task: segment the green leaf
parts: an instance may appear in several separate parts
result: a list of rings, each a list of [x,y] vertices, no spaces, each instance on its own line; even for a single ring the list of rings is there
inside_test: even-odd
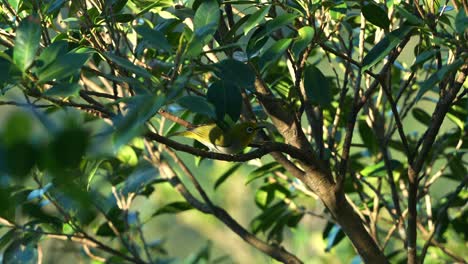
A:
[[[190,96],[184,96],[177,100],[177,103],[181,106],[191,111],[192,112],[200,114],[208,117],[213,119],[216,118],[215,110],[213,105],[207,101],[208,100],[204,97],[198,96],[194,96],[188,95]]]
[[[74,74],[80,70],[81,68],[87,61],[90,57],[90,54],[82,53],[78,53],[70,52],[60,57],[55,61],[51,64],[45,67],[42,71],[38,72],[38,82],[43,83],[54,80],[54,79],[61,80]]]
[[[40,21],[38,17],[34,16],[29,16],[24,18],[18,28],[16,33],[13,56],[13,60],[17,67],[23,72],[25,72],[29,68],[33,61],[35,57],[40,44],[41,34],[41,30]]]
[[[333,97],[332,99],[331,87],[328,80],[318,68],[312,65],[307,65],[304,71],[304,85],[307,96],[312,103],[316,105],[319,105],[323,107],[329,106],[331,104]]]
[[[159,176],[158,172],[155,167],[148,164],[143,165],[138,167],[125,181],[121,186],[122,194],[126,195],[130,193],[138,193],[145,190],[145,187],[153,182]]]
[[[197,56],[202,50],[203,46],[207,44],[213,37],[217,29],[219,21],[220,15],[219,6],[216,0],[206,0],[199,6],[195,14],[194,19],[194,33],[188,45],[187,54],[189,56]]]
[[[124,164],[132,167],[137,165],[138,163],[138,157],[133,148],[127,145],[125,145],[121,147],[117,153],[116,157],[119,160]]]
[[[338,3],[331,7],[330,10],[330,15],[333,20],[340,20],[346,16],[347,10],[347,6],[346,1],[341,1],[343,2],[338,1]]]
[[[0,251],[3,252],[3,248],[9,244],[10,244],[10,242],[16,238],[18,234],[17,235],[17,230],[13,229],[10,229],[10,230],[4,233],[0,238]]]
[[[376,164],[370,165],[361,170],[360,173],[361,174],[366,177],[385,177],[387,174],[384,161],[382,161]],[[396,169],[401,167],[402,163],[397,160],[392,159],[394,160],[390,160],[390,165],[389,165],[392,170],[396,170]]]
[[[314,28],[313,28],[309,26],[301,27],[298,31],[298,35],[295,40],[292,47],[292,50],[296,58],[298,58],[301,52],[305,50],[306,48],[311,42],[314,36]]]
[[[60,10],[65,3],[69,1],[66,0],[55,0],[51,2],[46,11],[46,14],[51,14],[56,12]]]
[[[115,127],[115,131],[114,138],[115,148],[118,149],[123,145],[127,144],[129,141],[139,134],[143,127],[145,123],[155,115],[160,108],[166,101],[165,97],[161,95],[155,95],[151,96],[145,95],[138,95],[133,97],[128,101],[129,109],[124,116],[116,116],[113,120]]]
[[[38,75],[42,74],[45,69],[50,65],[54,63],[60,57],[66,54],[68,50],[68,43],[65,41],[56,41],[44,49],[36,60],[35,65],[35,67],[32,72]]]
[[[268,175],[275,171],[280,170],[284,167],[280,164],[276,162],[272,162],[267,164],[266,164],[256,169],[249,174],[247,178],[246,185],[250,183],[255,180]]]
[[[110,52],[107,52],[103,54],[103,55],[110,60],[119,66],[135,74],[145,78],[151,79],[153,76],[145,69],[132,63],[128,60],[125,58],[116,55]]]
[[[215,190],[231,176],[240,166],[241,168],[242,163],[238,163],[236,164],[230,168],[219,177],[216,181],[214,185],[214,188]]]
[[[281,201],[270,207],[264,208],[264,211],[259,215],[254,218],[251,224],[252,232],[255,234],[259,232],[264,232],[271,228],[274,224],[281,216],[282,215],[287,212],[288,208],[288,205],[282,201]]]
[[[379,144],[377,139],[372,129],[365,121],[366,120],[359,120],[358,123],[358,130],[363,143],[369,152],[371,154],[376,155],[379,151]]]
[[[267,35],[276,30],[284,26],[290,25],[297,18],[296,14],[285,13],[285,14],[280,15],[270,20],[265,23],[265,33],[263,34]]]
[[[20,111],[13,111],[8,117],[6,121],[3,125],[2,143],[6,144],[7,146],[13,144],[18,143],[25,142],[29,141],[32,134],[33,125],[32,122],[31,117],[28,113]]]
[[[455,19],[455,28],[457,32],[457,33],[462,34],[464,33],[467,27],[468,23],[468,18],[466,15],[465,10],[464,8],[460,8],[457,15]]]
[[[403,26],[391,32],[387,35],[369,51],[365,57],[364,57],[362,66],[361,71],[365,71],[379,62],[394,48],[398,46],[403,39],[413,30],[414,26]]]
[[[208,89],[207,96],[208,101],[212,103],[215,107],[216,116],[219,122],[223,122],[225,115],[228,115],[234,123],[239,119],[241,111],[242,101],[242,97],[239,88],[229,83],[226,83],[222,81],[216,81],[210,85]]]
[[[364,6],[361,9],[364,16],[368,21],[377,26],[381,28],[388,29],[389,25],[390,25],[390,21],[388,18],[387,12],[381,7],[378,5],[372,2],[365,2]]]
[[[433,89],[435,88],[436,84],[444,80],[447,76],[447,75],[457,71],[464,63],[464,60],[461,58],[456,59],[452,64],[442,66],[438,71],[433,74],[426,80],[422,83],[421,82],[420,89],[416,97],[418,101],[428,90]]]
[[[412,114],[416,120],[417,120],[423,124],[427,126],[429,126],[431,122],[431,116],[422,109],[417,107],[412,109]]]
[[[266,5],[255,12],[251,15],[245,23],[243,29],[244,34],[246,35],[264,19],[268,13],[270,8],[270,5]]]
[[[49,96],[58,96],[67,97],[71,96],[76,95],[78,94],[81,88],[81,86],[77,83],[58,83],[53,86],[53,87],[49,89],[44,92],[44,95]]]
[[[416,57],[415,61],[411,67],[412,72],[413,71],[417,69],[418,67],[419,66],[423,64],[428,60],[432,58],[434,58],[437,53],[437,50],[431,49],[432,50],[428,50],[421,53]]]
[[[236,60],[230,59],[226,59],[212,66],[216,67],[215,68],[215,72],[218,77],[225,82],[232,83],[236,85],[240,88],[246,88],[253,87],[256,78],[254,73],[252,69],[246,64]]]
[[[402,7],[399,5],[394,5],[394,6],[398,12],[402,17],[406,18],[406,21],[410,23],[412,25],[423,25],[424,23],[425,22],[412,13],[407,10],[406,8]]]
[[[259,68],[263,70],[262,71],[266,69],[269,66],[274,63],[281,57],[285,54],[285,52],[291,43],[293,39],[286,38],[285,39],[281,39],[277,41],[261,55],[259,62]]]
[[[162,49],[166,51],[170,52],[172,48],[170,44],[162,32],[155,30],[151,29],[149,26],[145,25],[141,25],[134,28],[138,35],[142,36],[143,40],[143,42],[147,43],[151,48],[158,49]]]
[[[165,205],[161,208],[156,211],[152,216],[157,216],[163,214],[175,214],[189,210],[193,209],[193,207],[188,203],[184,201],[176,201],[178,202],[173,202]]]
[[[81,127],[75,125],[66,128],[55,135],[52,141],[49,145],[49,154],[50,156],[48,162],[49,168],[55,172],[59,173],[67,169],[79,168],[78,167],[84,155],[89,144],[90,137],[88,131]]]

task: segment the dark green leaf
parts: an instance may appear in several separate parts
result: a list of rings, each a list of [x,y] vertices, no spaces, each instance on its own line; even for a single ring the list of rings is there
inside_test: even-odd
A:
[[[121,57],[118,56],[110,52],[107,52],[103,55],[113,62],[119,66],[135,74],[145,78],[151,79],[152,77],[151,73],[150,73],[146,70],[143,68],[132,63],[125,58]]]
[[[60,10],[65,3],[69,1],[67,0],[53,0],[55,1],[51,2],[46,12],[46,14],[51,14],[56,12]]]
[[[384,161],[382,161],[376,164],[370,165],[361,170],[360,173],[361,174],[366,177],[384,177],[387,175]],[[389,165],[391,170],[394,170],[401,167],[402,163],[397,160],[390,160],[390,164]]]
[[[267,164],[266,164],[256,169],[249,174],[247,178],[246,185],[255,180],[262,177],[266,176],[275,171],[280,170],[284,167],[280,164],[276,162],[272,162]]]
[[[428,60],[432,58],[435,58],[436,53],[437,55],[437,50],[431,49],[432,50],[428,50],[421,53],[417,56],[415,61],[411,68],[413,71],[417,69],[416,68],[424,63]]]
[[[152,166],[145,164],[135,170],[125,181],[122,187],[122,195],[126,195],[130,193],[138,193],[139,195],[140,191],[144,191],[146,186],[154,181],[158,176],[158,171]]]
[[[312,40],[314,36],[314,30],[311,26],[306,26],[301,28],[298,31],[298,35],[295,40],[292,47],[292,50],[296,58],[298,58],[301,52],[309,45],[310,45]]]
[[[264,70],[269,66],[274,63],[281,57],[285,55],[285,52],[291,43],[293,39],[286,38],[285,39],[281,39],[277,41],[262,54],[260,58],[259,65],[260,69]]]
[[[12,144],[24,142],[29,142],[32,130],[32,123],[31,116],[25,112],[19,111],[15,111],[9,115],[5,123],[3,124],[4,126],[2,138],[2,142],[8,146]]]
[[[435,88],[436,84],[442,81],[450,74],[457,71],[464,63],[464,59],[460,58],[456,59],[452,64],[442,66],[438,71],[433,74],[426,80],[422,83],[421,82],[421,87],[416,97],[418,101],[428,90],[433,89]]]
[[[460,8],[457,15],[455,19],[455,27],[456,31],[460,34],[463,34],[466,30],[468,23],[468,18],[466,15],[465,10],[464,8]]]
[[[145,95],[138,95],[133,97],[128,101],[129,109],[124,116],[118,116],[114,118],[114,122],[116,130],[114,136],[114,141],[116,150],[121,146],[126,144],[133,138],[138,135],[146,122],[155,115],[160,108],[166,101],[164,96],[160,95],[155,95],[151,96]]]
[[[170,52],[172,48],[170,44],[162,32],[155,30],[151,29],[148,25],[142,25],[140,26],[135,27],[135,31],[143,38],[143,42],[147,43],[150,47],[157,49],[162,49],[166,51]]]
[[[290,25],[297,18],[296,14],[285,13],[285,14],[280,15],[271,20],[270,20],[266,23],[265,24],[265,34],[269,34],[274,31],[284,26]]]
[[[0,238],[0,252],[3,252],[3,248],[12,242],[14,238],[18,235],[17,232],[18,231],[14,229],[10,229],[10,230],[3,234]]]
[[[16,240],[7,247],[3,255],[3,260],[2,264],[33,264],[37,263],[38,259],[38,254],[36,245],[30,244],[23,244],[21,240]]]
[[[27,70],[32,63],[36,55],[36,53],[39,47],[41,36],[41,28],[39,18],[35,16],[29,16],[24,18],[18,28],[16,33],[14,49],[13,56],[13,60],[18,68],[23,72]]]
[[[38,72],[38,83],[44,83],[55,79],[60,80],[70,76],[78,72],[81,68],[87,61],[90,57],[90,55],[85,53],[76,53],[70,52],[60,57],[55,61],[44,68],[42,71]]]
[[[248,20],[245,23],[243,29],[244,34],[246,35],[264,19],[266,15],[267,15],[270,8],[270,5],[266,5],[258,10],[250,16]]]
[[[219,177],[216,181],[214,185],[214,188],[215,190],[223,183],[240,167],[241,167],[242,163],[238,163],[230,168]]]
[[[121,23],[127,23],[133,21],[135,18],[135,16],[131,14],[117,14],[113,16],[113,18],[116,22]]]
[[[240,91],[238,87],[231,84],[221,81],[217,81],[212,83],[208,89],[207,96],[208,101],[212,103],[215,107],[216,116],[219,122],[223,122],[226,114],[235,122],[239,119],[241,110],[242,102],[242,97]]]
[[[256,217],[254,219],[251,224],[253,233],[264,232],[271,228],[281,215],[288,211],[288,205],[282,201],[281,201],[270,207],[264,209],[262,213]]]
[[[307,65],[304,71],[304,85],[307,97],[313,104],[322,106],[323,107],[329,106],[331,104],[332,100],[331,88],[328,80],[318,68],[312,65]]]
[[[177,100],[177,103],[181,106],[191,111],[192,112],[200,114],[208,117],[213,119],[216,117],[215,110],[212,104],[208,102],[206,98],[204,97],[198,96],[194,96],[188,95],[190,96],[185,96]]]
[[[377,26],[381,28],[387,29],[388,28],[390,24],[390,20],[388,18],[387,12],[381,7],[373,2],[365,2],[363,7],[362,8],[362,12],[364,16],[368,21]]]
[[[8,146],[6,149],[6,153],[7,153],[5,161],[9,172],[12,176],[19,177],[24,177],[28,175],[34,165],[36,164],[38,152],[35,146],[27,142],[18,142]]]
[[[407,10],[406,8],[402,7],[399,5],[394,5],[399,14],[405,18],[406,18],[406,21],[413,25],[422,25],[425,23],[421,19],[412,13]]]
[[[53,87],[49,89],[44,92],[44,95],[49,96],[58,96],[67,97],[71,96],[76,95],[78,94],[81,88],[81,86],[77,83],[58,83],[53,86]]]
[[[255,81],[255,75],[252,69],[246,64],[236,60],[230,59],[226,59],[214,65],[216,75],[222,80],[227,83],[232,83],[236,85],[241,88],[245,88],[252,87]]]
[[[33,69],[33,72],[37,75],[39,75],[43,73],[44,69],[47,69],[47,67],[66,54],[68,50],[68,43],[65,41],[56,41],[43,50],[37,59],[35,63],[35,69]]]
[[[378,43],[370,50],[364,58],[361,70],[363,71],[367,70],[374,65],[382,60],[393,48],[397,47],[404,38],[413,30],[414,26],[403,26],[391,32],[387,35]]]
[[[412,109],[412,114],[416,120],[417,120],[423,124],[427,126],[429,126],[431,122],[431,116],[422,109],[417,107]]]
[[[163,214],[175,214],[189,210],[194,208],[190,205],[190,204],[184,201],[181,201],[177,202],[173,202],[166,205],[156,211],[152,216],[157,216]]]

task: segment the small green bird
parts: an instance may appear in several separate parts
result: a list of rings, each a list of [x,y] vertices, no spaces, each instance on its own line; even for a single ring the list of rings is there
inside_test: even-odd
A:
[[[200,126],[181,132],[176,133],[171,136],[181,136],[194,139],[198,141],[209,148],[211,151],[228,154],[235,154],[240,152],[254,140],[257,130],[262,128],[265,126],[252,122],[244,122],[235,125],[226,131],[223,130],[215,124],[209,124]]]

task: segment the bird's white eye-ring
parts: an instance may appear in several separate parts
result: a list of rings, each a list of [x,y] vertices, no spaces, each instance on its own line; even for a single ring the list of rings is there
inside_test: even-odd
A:
[[[254,128],[252,127],[247,127],[246,130],[247,133],[253,133],[254,132]]]

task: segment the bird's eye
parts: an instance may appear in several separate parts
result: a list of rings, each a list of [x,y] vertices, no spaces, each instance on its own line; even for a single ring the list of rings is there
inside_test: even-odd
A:
[[[252,133],[254,130],[254,128],[252,127],[247,127],[246,130],[247,133]]]

